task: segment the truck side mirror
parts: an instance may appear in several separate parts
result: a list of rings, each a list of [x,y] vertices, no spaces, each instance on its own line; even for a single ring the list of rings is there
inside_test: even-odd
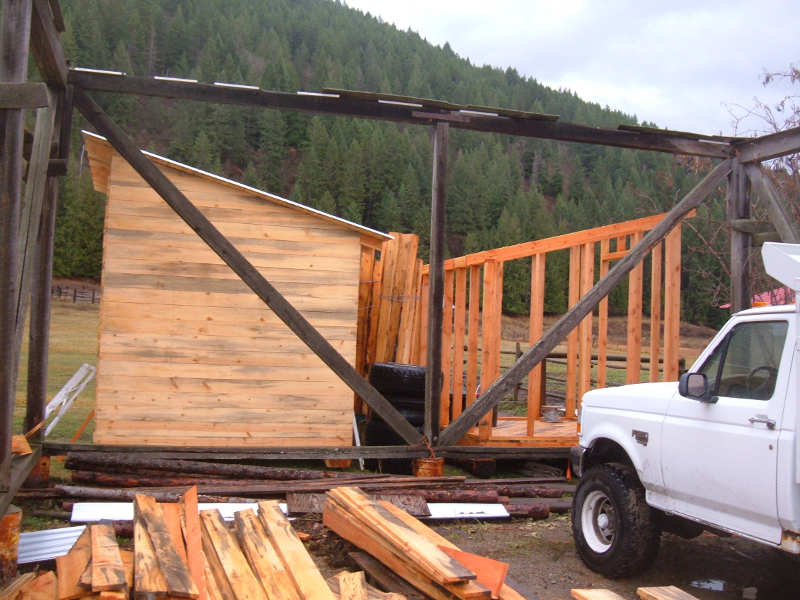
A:
[[[680,395],[703,402],[712,403],[710,392],[706,375],[702,373],[695,373],[687,372],[680,376],[678,390]]]

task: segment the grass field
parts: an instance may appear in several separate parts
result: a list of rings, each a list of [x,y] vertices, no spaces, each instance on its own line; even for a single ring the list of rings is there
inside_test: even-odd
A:
[[[48,375],[48,399],[55,395],[84,362],[96,367],[99,304],[76,303],[54,300],[52,305],[51,314],[50,349]],[[79,396],[48,438],[52,440],[69,440],[94,406],[95,390],[95,383],[93,379]],[[21,432],[26,402],[28,346],[26,334],[23,342],[14,415],[14,433]],[[90,424],[81,437],[80,441],[90,441],[94,424]]]

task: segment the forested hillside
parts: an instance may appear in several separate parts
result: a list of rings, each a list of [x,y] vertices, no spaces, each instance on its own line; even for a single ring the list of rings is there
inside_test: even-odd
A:
[[[137,75],[161,75],[250,84],[281,91],[314,90],[331,87],[376,91],[556,114],[566,121],[609,127],[637,122],[635,117],[588,102],[567,91],[554,91],[514,71],[473,65],[446,46],[434,47],[412,31],[403,32],[337,2],[324,0],[62,0],[66,27],[63,42],[72,65],[125,71]],[[431,166],[430,132],[427,128],[336,117],[313,117],[296,113],[127,97],[97,95],[103,105],[143,147],[194,166],[215,172],[385,231],[414,231],[422,237],[422,253],[427,251]],[[698,172],[668,155],[453,130],[451,134],[447,225],[450,256],[651,214],[667,209],[697,181]],[[62,191],[57,230],[57,276],[99,278],[103,198],[92,192],[86,165],[74,159]],[[712,323],[724,316],[714,306],[721,283],[708,277],[695,277],[691,297],[684,295],[684,316],[690,320]],[[526,312],[529,293],[526,268],[510,265],[506,271],[505,311]],[[720,270],[705,252],[685,252],[687,273]],[[565,310],[565,289],[548,289],[546,309],[552,313]],[[703,239],[687,228],[684,237],[686,248],[700,247]],[[623,289],[612,295],[612,310],[623,310],[625,294]],[[566,274],[566,260],[552,260],[547,268]],[[76,158],[80,150],[80,137],[74,136]],[[706,215],[695,220],[701,229]]]

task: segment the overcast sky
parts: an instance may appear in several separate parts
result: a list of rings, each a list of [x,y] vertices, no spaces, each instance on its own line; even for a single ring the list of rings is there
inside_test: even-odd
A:
[[[735,125],[729,111],[744,112],[735,106],[753,107],[755,98],[772,105],[792,89],[788,84],[761,86],[764,71],[786,70],[790,63],[800,64],[800,0],[673,0],[669,2],[646,0],[560,0],[556,2],[540,0],[345,0],[347,5],[379,17],[403,30],[410,28],[435,45],[449,44],[456,53],[479,66],[486,64],[503,68],[510,66],[548,86],[574,91],[583,99],[636,115],[639,121],[655,122],[659,127],[716,134],[733,134]],[[739,126],[739,134],[750,134],[765,127],[753,119]],[[800,81],[793,92],[800,95]]]

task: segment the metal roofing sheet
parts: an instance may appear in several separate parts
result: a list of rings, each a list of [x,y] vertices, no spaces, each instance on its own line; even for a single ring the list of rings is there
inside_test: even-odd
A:
[[[77,539],[84,530],[85,526],[77,526],[20,533],[18,549],[18,564],[25,564],[45,561],[64,555],[71,549]]]

